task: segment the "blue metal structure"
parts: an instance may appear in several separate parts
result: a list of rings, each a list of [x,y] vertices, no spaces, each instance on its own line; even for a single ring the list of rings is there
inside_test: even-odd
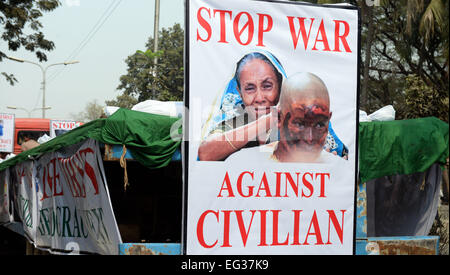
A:
[[[359,181],[357,188],[357,197],[356,202],[357,206],[356,215],[356,233],[355,254],[358,255],[439,255],[439,236],[406,236],[384,237],[367,237],[367,216],[366,183],[360,183]]]
[[[178,243],[124,243],[119,245],[119,255],[181,255],[181,245]]]

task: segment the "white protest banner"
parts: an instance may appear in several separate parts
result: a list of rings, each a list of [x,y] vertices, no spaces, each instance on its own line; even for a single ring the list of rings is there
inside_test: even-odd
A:
[[[359,10],[351,5],[317,5],[285,1],[215,0],[187,0],[186,51],[186,106],[190,111],[185,124],[184,170],[185,203],[183,247],[186,254],[352,254],[354,250],[354,226],[357,149],[359,23]]]
[[[50,137],[53,138],[73,129],[74,129],[82,124],[82,123],[71,120],[51,120],[50,123]]]
[[[97,141],[89,139],[81,144],[75,145],[56,152],[45,154],[37,160],[24,162],[14,166],[18,182],[15,201],[26,235],[38,248],[50,250],[55,253],[67,253],[71,252],[83,254],[90,253],[114,255],[118,255],[118,245],[121,240],[109,197],[100,154]],[[77,251],[70,251],[75,247]]]
[[[9,179],[9,169],[0,172],[0,224],[4,223],[8,223],[12,221],[9,192],[9,184],[10,180]]]
[[[25,237],[32,241],[35,239],[36,223],[38,213],[37,204],[37,199],[36,184],[34,178],[34,163],[32,160],[19,163],[13,167],[14,175],[11,186],[15,187],[14,194],[14,206],[17,211],[19,220],[22,222]]]
[[[13,152],[14,146],[14,136],[15,122],[15,118],[14,114],[0,113],[0,152],[9,152],[9,153]]]

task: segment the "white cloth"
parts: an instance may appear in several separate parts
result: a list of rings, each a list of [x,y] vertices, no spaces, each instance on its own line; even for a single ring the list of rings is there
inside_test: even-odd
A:
[[[278,141],[265,145],[242,149],[230,155],[225,161],[228,162],[232,162],[236,160],[243,160],[251,162],[268,162],[266,161],[275,162],[279,162],[273,155],[274,150],[277,148]],[[319,157],[315,162],[318,163],[341,162],[346,160],[338,156],[328,152],[323,149]]]

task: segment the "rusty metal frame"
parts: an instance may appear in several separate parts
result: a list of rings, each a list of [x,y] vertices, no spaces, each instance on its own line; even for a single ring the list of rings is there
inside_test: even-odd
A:
[[[406,236],[384,237],[367,237],[367,208],[366,183],[360,183],[359,181],[357,188],[357,199],[356,222],[356,255],[439,255],[439,236]]]

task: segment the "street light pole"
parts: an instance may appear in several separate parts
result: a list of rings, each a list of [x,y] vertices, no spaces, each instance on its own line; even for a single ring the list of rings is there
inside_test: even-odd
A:
[[[153,51],[155,55],[154,60],[153,74],[156,79],[156,74],[158,58],[157,59],[156,53],[158,50],[158,46],[159,26],[159,22],[160,6],[160,2],[159,0],[155,0],[155,8],[154,27],[154,49]],[[153,99],[156,99],[156,88],[154,83],[153,88]]]
[[[31,113],[36,110],[44,109],[49,110],[47,109],[51,109],[51,107],[39,108],[35,108],[30,111],[26,109],[21,107],[11,106],[7,106],[8,109],[18,110],[22,110],[28,113],[28,117],[31,117]]]
[[[42,118],[45,118],[45,110],[48,109],[45,105],[45,101],[46,83],[46,72],[49,67],[59,65],[69,65],[79,63],[79,61],[74,61],[64,62],[52,64],[49,65],[44,68],[41,64],[21,59],[8,56],[6,57],[9,59],[17,62],[24,63],[29,63],[38,66],[41,70],[43,78],[42,85],[43,95],[42,108]]]

